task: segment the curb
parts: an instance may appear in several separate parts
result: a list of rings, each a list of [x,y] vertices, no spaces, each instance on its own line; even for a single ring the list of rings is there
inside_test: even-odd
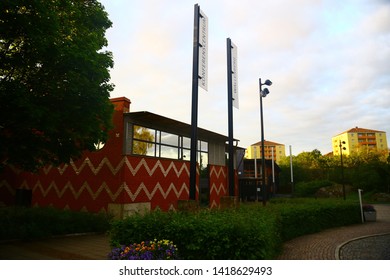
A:
[[[337,260],[341,260],[340,257],[340,252],[341,248],[349,243],[354,241],[371,237],[382,236],[386,235],[390,235],[390,232],[388,232],[386,233],[374,234],[362,236],[348,240],[348,241],[342,243],[336,247],[335,252],[335,259]]]

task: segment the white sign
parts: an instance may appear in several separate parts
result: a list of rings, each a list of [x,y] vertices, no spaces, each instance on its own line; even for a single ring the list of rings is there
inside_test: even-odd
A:
[[[237,56],[237,46],[232,43],[231,42],[232,48],[232,59],[231,57],[232,65],[232,90],[233,106],[238,109],[239,109],[238,89],[238,75]]]
[[[199,30],[199,66],[198,70],[199,86],[205,90],[207,91],[208,89],[208,19],[206,15],[200,9]]]

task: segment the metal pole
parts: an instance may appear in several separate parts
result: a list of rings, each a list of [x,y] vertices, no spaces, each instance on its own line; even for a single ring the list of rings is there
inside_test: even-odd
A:
[[[293,195],[294,191],[294,187],[293,172],[292,154],[292,147],[293,146],[289,145],[290,158],[290,162],[291,178],[291,192]]]
[[[364,217],[363,210],[362,197],[361,195],[362,189],[358,189],[359,200],[361,213],[361,218],[363,224],[364,222]]]
[[[273,191],[273,195],[275,195],[276,193],[275,187],[276,189],[275,182],[275,175],[274,160],[274,147],[271,147],[272,161],[272,177]]]
[[[345,189],[344,176],[343,159],[342,147],[342,143],[340,139],[339,141],[340,152],[341,166],[342,183],[343,196],[343,200],[346,200],[346,194]]]
[[[254,169],[255,173],[254,174],[255,178],[259,177],[257,175],[257,156],[256,151],[257,153],[256,148],[256,146],[253,147],[254,151]]]
[[[259,79],[260,97],[260,106],[261,126],[261,143],[262,167],[262,202],[265,207],[266,203],[266,198],[267,194],[265,178],[266,176],[265,161],[265,157],[264,138],[264,134],[263,115],[262,94],[262,87],[261,78]]]
[[[198,73],[199,63],[199,28],[200,8],[198,4],[195,4],[194,9],[194,20],[193,55],[193,61],[192,84],[192,102],[191,125],[191,140],[190,163],[190,177],[189,200],[196,200],[196,189],[197,167],[197,153],[198,131],[198,81],[199,77]]]
[[[232,48],[231,39],[227,37],[227,76],[228,98],[228,130],[229,138],[228,136],[229,164],[229,169],[228,173],[229,179],[229,195],[234,196],[235,185],[234,174],[234,158],[233,135],[233,104],[232,81]]]

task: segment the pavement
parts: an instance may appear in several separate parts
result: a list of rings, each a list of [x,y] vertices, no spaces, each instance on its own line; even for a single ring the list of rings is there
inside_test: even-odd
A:
[[[318,233],[302,236],[284,243],[282,254],[277,258],[281,260],[334,260],[338,259],[343,260],[371,260],[369,259],[381,260],[390,259],[388,254],[390,245],[389,239],[390,233],[390,205],[380,204],[373,205],[377,212],[377,218],[375,222],[367,222],[360,224],[353,225],[328,229]]]
[[[366,222],[366,223],[330,229],[314,234],[302,236],[284,243],[282,254],[277,259],[282,260],[386,260],[390,259],[390,205],[378,205],[374,206],[377,211],[377,218],[376,222]],[[96,234],[92,235],[73,235],[28,242],[14,241],[0,243],[0,260],[105,260],[110,251],[109,238],[107,234]]]

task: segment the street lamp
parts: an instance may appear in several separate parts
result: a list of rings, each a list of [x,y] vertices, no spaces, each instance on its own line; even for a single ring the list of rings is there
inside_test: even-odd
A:
[[[343,155],[342,151],[347,149],[345,148],[347,147],[342,147],[344,146],[342,145],[347,143],[344,141],[339,140],[340,155],[341,165],[342,184],[343,192],[343,199],[346,200],[346,194],[345,189],[344,176],[343,159]]]
[[[271,81],[267,79],[264,83],[261,82],[261,78],[259,78],[259,85],[260,105],[260,109],[261,129],[261,143],[262,163],[262,202],[265,207],[266,203],[266,200],[267,194],[265,178],[266,172],[265,165],[265,161],[264,134],[263,113],[262,98],[267,96],[269,93],[268,87],[263,90],[262,91],[262,86],[264,85],[271,86],[272,82]]]

